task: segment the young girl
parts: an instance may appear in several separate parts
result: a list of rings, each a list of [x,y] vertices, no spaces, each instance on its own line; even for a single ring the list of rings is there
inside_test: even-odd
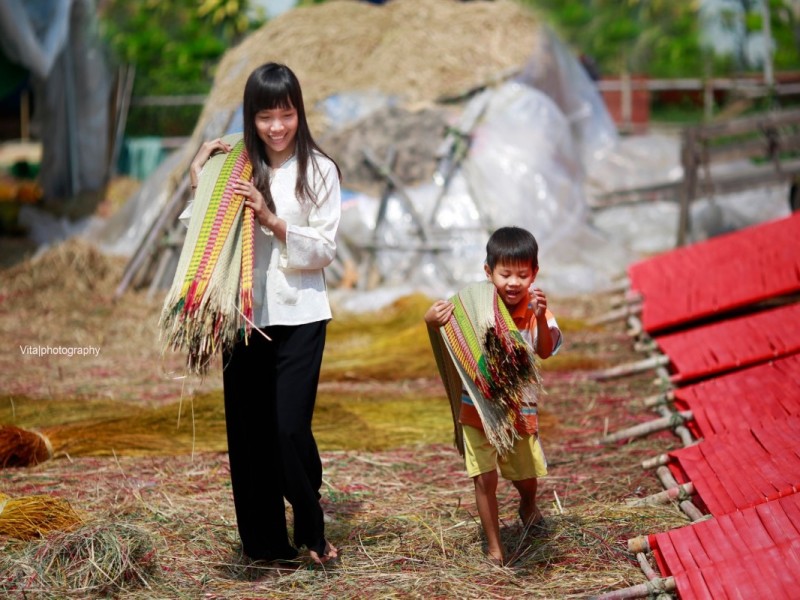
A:
[[[337,548],[326,539],[319,491],[322,483],[322,465],[311,427],[328,319],[331,315],[323,270],[335,258],[335,238],[340,218],[340,172],[336,163],[316,145],[308,128],[300,84],[294,73],[285,65],[269,63],[256,68],[246,82],[243,101],[244,141],[253,169],[252,180],[236,182],[234,190],[254,212],[257,221],[253,280],[253,321],[263,334],[256,331],[223,354],[223,380],[229,455],[235,510],[244,554],[252,560],[278,561],[295,559],[301,546],[306,546],[314,562],[322,564],[338,556]],[[191,187],[196,188],[203,166],[214,153],[227,153],[241,136],[237,135],[204,143],[190,165]],[[293,545],[289,543],[284,498],[291,504],[294,516]]]

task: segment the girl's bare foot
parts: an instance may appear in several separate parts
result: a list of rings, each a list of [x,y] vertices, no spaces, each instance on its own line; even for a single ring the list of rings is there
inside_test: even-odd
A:
[[[488,560],[492,565],[502,567],[505,565],[505,558],[502,553],[497,553],[489,551],[486,555]]]
[[[338,557],[338,549],[330,543],[331,542],[326,541],[325,550],[323,555],[319,556],[317,552],[313,550],[310,550],[310,556],[315,563],[320,565],[325,563]]]

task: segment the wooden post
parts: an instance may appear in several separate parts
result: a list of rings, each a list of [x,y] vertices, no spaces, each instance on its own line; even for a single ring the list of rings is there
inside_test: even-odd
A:
[[[624,127],[628,131],[632,129],[632,95],[632,81],[629,73],[626,71],[622,73],[621,80],[621,120]]]
[[[681,159],[683,170],[683,184],[681,190],[679,219],[676,245],[680,247],[686,244],[690,225],[690,206],[696,194],[697,176],[697,166],[696,137],[693,128],[685,128],[682,133]]]
[[[30,91],[26,88],[21,92],[20,103],[20,136],[22,141],[28,141],[30,137]]]
[[[703,87],[704,113],[704,118],[710,121],[713,116],[714,94],[713,79],[708,77],[704,80]]]

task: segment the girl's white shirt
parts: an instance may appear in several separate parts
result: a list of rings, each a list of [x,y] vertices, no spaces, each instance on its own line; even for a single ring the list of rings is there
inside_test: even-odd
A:
[[[253,284],[253,320],[258,327],[277,325],[296,325],[331,319],[331,313],[323,269],[333,261],[336,253],[335,237],[341,216],[341,193],[337,170],[334,162],[316,152],[313,160],[309,160],[307,178],[316,196],[316,201],[306,199],[299,201],[295,194],[298,164],[295,156],[271,173],[270,189],[276,206],[276,215],[287,222],[286,244],[277,239],[269,229],[256,227]],[[191,217],[192,207],[191,201],[178,219],[187,226]]]

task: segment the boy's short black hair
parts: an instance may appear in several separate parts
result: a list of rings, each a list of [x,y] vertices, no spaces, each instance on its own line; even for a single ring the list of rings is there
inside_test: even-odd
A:
[[[538,244],[534,236],[528,231],[519,227],[510,226],[497,229],[490,237],[486,246],[487,257],[485,261],[492,272],[498,263],[508,263],[513,264],[530,262],[533,269],[538,268]]]

